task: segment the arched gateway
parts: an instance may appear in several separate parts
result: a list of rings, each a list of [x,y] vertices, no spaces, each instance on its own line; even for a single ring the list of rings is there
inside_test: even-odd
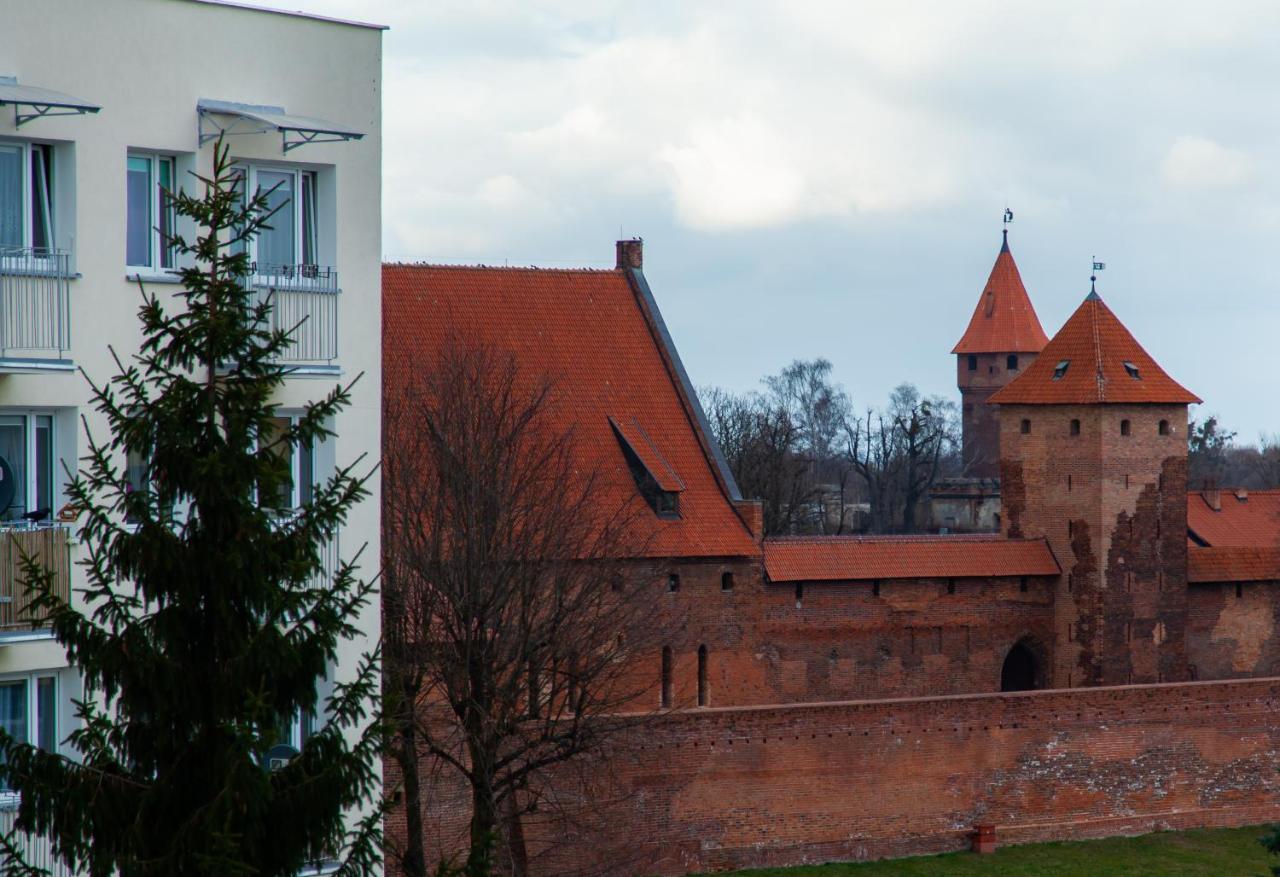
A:
[[[1034,690],[1044,687],[1044,667],[1042,659],[1037,650],[1025,639],[1014,644],[1005,657],[1001,673],[1001,692]]]

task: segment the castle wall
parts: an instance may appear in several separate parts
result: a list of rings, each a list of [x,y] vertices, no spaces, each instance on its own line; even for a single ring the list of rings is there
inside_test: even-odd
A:
[[[1037,358],[1035,353],[1017,353],[1017,369],[1008,369],[1008,354],[972,354],[976,368],[969,369],[970,354],[957,354],[957,383],[961,396],[962,458],[965,464],[965,475],[974,478],[996,478],[999,474],[999,419],[996,406],[989,404],[989,397],[1024,371]]]
[[[1052,649],[1053,580],[1042,577],[927,579],[815,583],[775,584],[765,582],[755,564],[726,565],[684,563],[659,571],[657,584],[665,629],[662,643],[672,648],[674,706],[697,704],[698,647],[707,646],[708,705],[733,706],[998,691],[1006,652],[1019,640],[1030,640],[1046,658]],[[661,653],[656,650],[647,660],[653,685],[652,703],[660,703]],[[732,593],[721,590],[720,573],[733,568],[736,583]],[[680,574],[679,592],[666,591],[667,572]]]
[[[1002,529],[1009,536],[1046,536],[1063,570],[1056,592],[1054,687],[1186,680],[1189,676],[1185,652],[1186,579],[1186,407],[1178,405],[1001,405],[1002,493]]]
[[[763,708],[698,710],[671,714],[643,727],[603,763],[559,775],[555,801],[521,823],[534,873],[684,874],[690,871],[876,858],[965,848],[973,825],[992,822],[1001,843],[1070,839],[1173,828],[1254,824],[1274,820],[1280,810],[1280,679],[1266,679]],[[465,828],[466,801],[452,777],[442,774],[426,795],[428,836],[436,843],[455,844]],[[403,813],[397,811],[387,821],[391,838],[404,835]]]
[[[1275,675],[1280,674],[1280,583],[1265,581],[1259,582],[1196,584],[1189,586],[1187,622],[1187,651],[1189,663],[1197,679],[1226,679]]]

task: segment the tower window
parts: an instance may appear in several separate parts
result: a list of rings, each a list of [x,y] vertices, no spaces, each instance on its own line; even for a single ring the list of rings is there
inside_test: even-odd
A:
[[[1020,430],[1021,434],[1031,434],[1031,421],[1028,419],[1022,419],[1020,425]]]
[[[1008,354],[1006,362],[1006,368],[1010,371],[1014,371],[1018,369],[1018,358],[1016,354]]]
[[[977,371],[978,365],[978,359],[976,355],[970,354],[967,358],[967,371]]]
[[[669,592],[678,592],[680,589],[680,575],[676,573],[671,573],[668,577],[667,588]]]
[[[1052,380],[1061,380],[1066,374],[1071,360],[1062,360],[1057,363],[1052,376]]]
[[[1072,419],[1070,422],[1070,434],[1077,437],[1081,431],[1081,424],[1079,419]]]
[[[950,578],[952,579],[948,579],[947,586],[947,594],[952,595],[956,594],[956,583],[954,578]]]
[[[1131,433],[1131,427],[1130,420],[1126,419],[1123,419],[1120,424],[1120,431],[1122,436],[1129,436]]]
[[[704,644],[699,646],[698,653],[698,671],[697,706],[702,707],[707,706],[709,701],[708,680],[708,647]]]
[[[1126,372],[1132,379],[1139,380],[1141,379],[1139,368],[1133,363],[1128,361],[1124,361],[1123,366]]]
[[[1160,420],[1158,426],[1158,431],[1159,435],[1165,436],[1169,435],[1169,422],[1166,420]]]
[[[734,586],[734,575],[732,571],[727,571],[722,573],[721,582],[722,591],[732,591]]]
[[[876,597],[881,596],[881,581],[877,579],[873,581],[872,588],[872,595]]]
[[[670,646],[664,646],[661,653],[660,705],[663,709],[671,707],[673,699],[673,654]]]
[[[1020,592],[1025,593],[1028,591],[1028,577],[1023,575],[1020,579],[1019,588]]]

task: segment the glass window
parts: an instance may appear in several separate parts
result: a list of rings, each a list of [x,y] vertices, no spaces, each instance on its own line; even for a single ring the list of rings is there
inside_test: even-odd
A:
[[[47,752],[55,752],[58,746],[56,680],[52,675],[37,678],[36,733],[35,741],[39,748]]]
[[[52,675],[0,680],[0,727],[19,743],[33,743],[44,751],[54,752],[58,749],[57,708],[57,688],[56,677]],[[1,781],[0,788],[6,788]]]
[[[18,742],[28,742],[28,704],[27,679],[0,681],[0,727]]]
[[[126,249],[126,265],[137,268],[172,268],[174,261],[170,242],[174,229],[174,209],[166,192],[172,190],[174,173],[174,159],[167,157],[148,155],[129,155],[127,160]]]
[[[256,266],[255,272],[263,275],[310,276],[298,266],[314,266],[318,264],[318,233],[317,180],[314,172],[277,167],[250,166],[240,168],[241,179],[247,181],[244,191],[258,192],[266,196],[266,209],[270,216],[254,241],[249,245],[250,259]],[[243,245],[236,247],[237,252],[244,249]]]
[[[290,266],[296,264],[296,233],[294,195],[295,174],[288,172],[258,170],[257,188],[266,198],[267,211],[269,216],[257,239],[257,261],[265,267]]]
[[[24,222],[24,173],[25,159],[24,150],[21,146],[5,144],[0,144],[0,247],[21,247],[25,245]]]
[[[280,486],[273,500],[270,496],[259,496],[260,504],[265,507],[289,511],[311,502],[315,477],[313,448],[306,446],[293,447],[278,439],[297,422],[297,416],[283,415],[272,418],[266,434],[263,438],[263,445],[274,445],[273,452],[285,460],[288,467],[289,480]]]
[[[12,521],[25,518],[33,521],[47,520],[51,517],[54,500],[54,428],[52,414],[0,413],[0,521]]]
[[[41,250],[52,248],[54,244],[54,227],[52,206],[53,173],[52,148],[45,144],[11,144],[0,144],[0,246],[16,248],[32,247]]]

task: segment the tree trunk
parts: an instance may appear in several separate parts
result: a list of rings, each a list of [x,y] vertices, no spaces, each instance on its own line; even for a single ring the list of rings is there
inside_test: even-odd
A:
[[[493,861],[492,856],[498,824],[498,817],[494,805],[493,794],[486,781],[478,774],[472,784],[472,816],[470,824],[470,847],[466,870],[467,877],[490,877],[493,872]]]
[[[427,877],[423,830],[420,769],[421,765],[418,753],[413,683],[406,679],[401,686],[406,705],[407,715],[401,726],[399,737],[400,749],[399,759],[401,768],[406,817],[406,845],[401,858],[402,873],[408,877]]]

